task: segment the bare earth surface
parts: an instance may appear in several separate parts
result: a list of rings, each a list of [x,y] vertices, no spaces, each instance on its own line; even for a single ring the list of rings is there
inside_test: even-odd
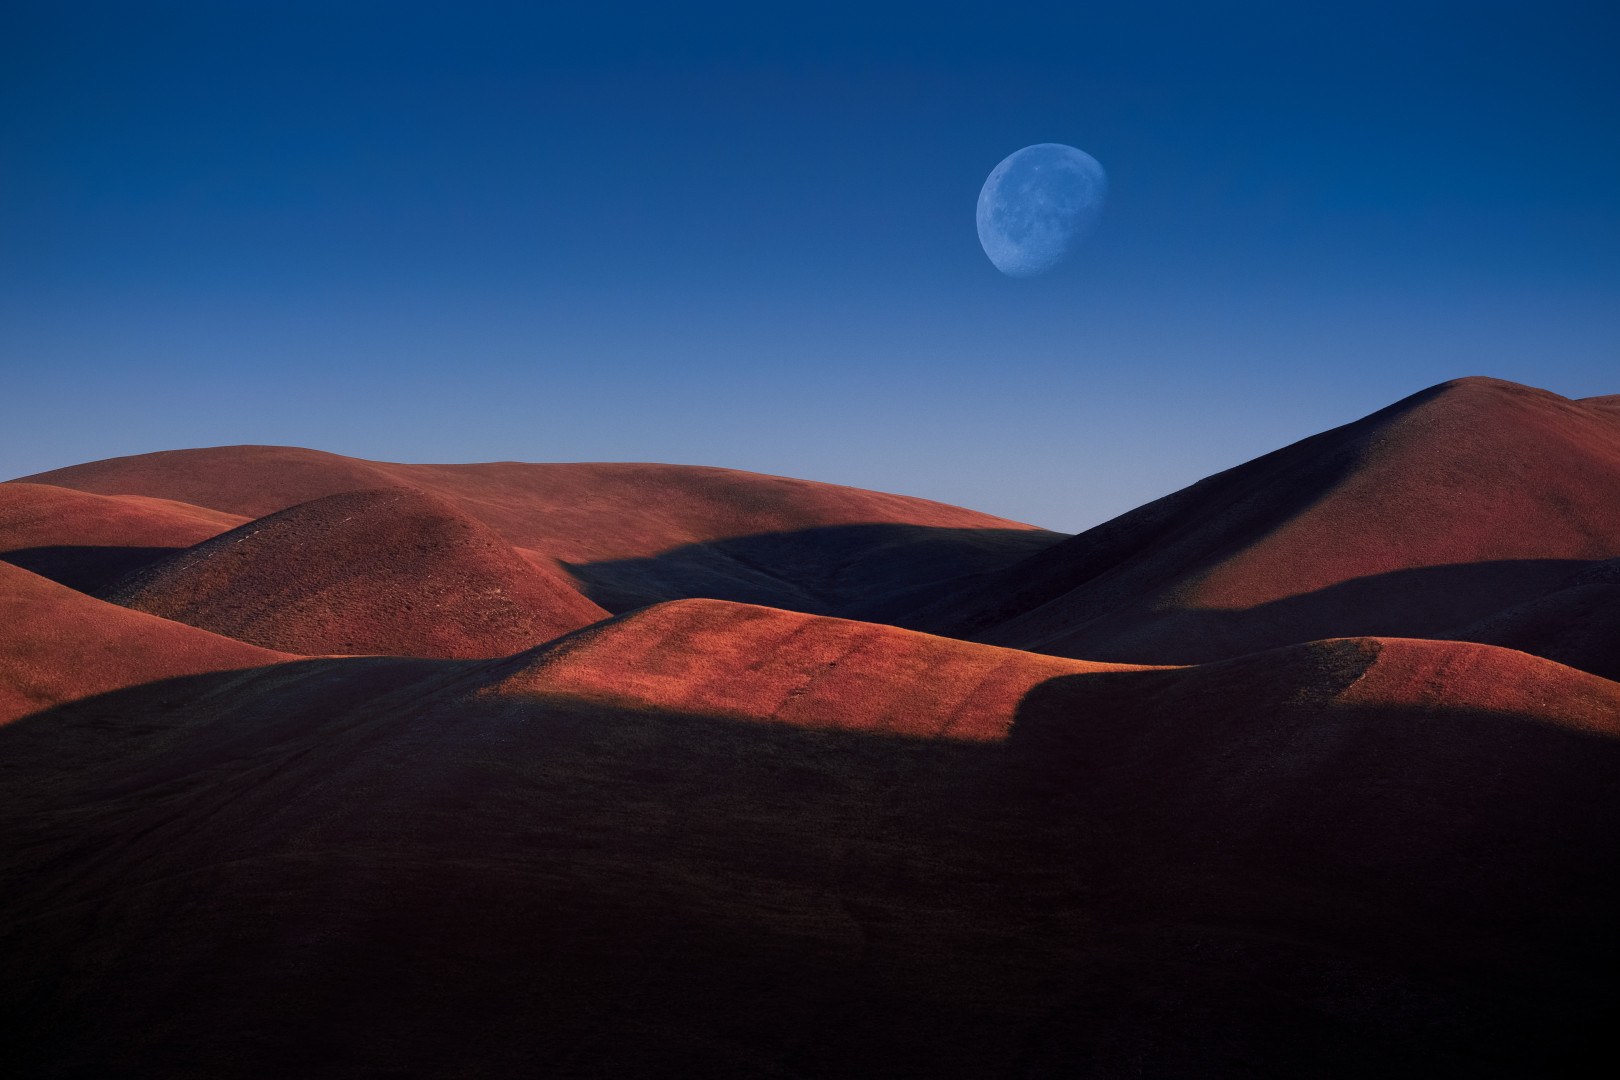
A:
[[[95,462],[0,485],[0,880],[0,1013],[8,1075],[34,1077],[1168,1078],[1589,1075],[1611,1040],[1620,929],[1620,397],[1573,401],[1500,381],[1467,378],[1263,457],[1072,538],[937,503],[753,474],[662,465],[392,465],[280,447],[228,447]]]
[[[607,612],[581,595],[562,572],[527,560],[489,529],[440,498],[404,489],[383,489],[328,496],[264,517],[167,557],[119,581],[103,595],[112,602],[267,647],[307,654],[341,653],[453,657],[506,656],[607,617]]]

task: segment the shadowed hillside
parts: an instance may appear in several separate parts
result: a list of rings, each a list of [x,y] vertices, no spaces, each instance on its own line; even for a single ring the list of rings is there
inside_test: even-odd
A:
[[[482,524],[465,516],[445,500],[419,492],[398,489],[350,492],[318,499],[251,522],[173,555],[115,584],[103,595],[108,601],[263,646],[305,654],[386,654],[431,657],[501,656],[517,652],[606,617],[606,612],[580,595],[562,575],[524,558]]]
[[[590,599],[615,612],[663,600],[703,597],[763,603],[820,613],[844,613],[846,596],[833,583],[844,567],[882,564],[899,573],[876,586],[883,592],[1000,567],[1063,537],[1019,523],[927,500],[732,470],[673,465],[620,463],[415,465],[374,462],[294,448],[243,446],[165,452],[89,463],[24,479],[91,492],[134,494],[181,500],[255,518],[327,495],[368,488],[413,488],[439,496],[545,563],[554,560],[573,569]]]
[[[1304,440],[1137,509],[902,617],[903,625],[1055,654],[1144,663],[1197,663],[1293,642],[1349,634],[1433,637],[1556,589],[1580,566],[1620,554],[1620,415],[1601,401],[1581,402],[1499,380],[1473,378],[1434,387],[1355,423]]]
[[[253,667],[291,658],[286,655],[139,612],[129,611],[95,599],[17,567],[0,562],[0,723],[60,703],[122,687],[191,673]]]
[[[92,492],[137,494],[180,500],[254,518],[323,496],[364,488],[409,487],[444,497],[515,544],[573,563],[649,556],[685,544],[834,525],[879,523],[961,528],[1029,529],[1024,524],[922,499],[726,469],[630,463],[413,465],[373,462],[296,448],[246,446],[164,452],[90,463],[22,479]]]
[[[8,1074],[27,1078],[694,1077],[761,1080],[1469,1077],[1580,1076],[1611,1042],[1620,930],[1620,397],[1575,401],[1497,380],[1465,378],[1230,470],[1073,538],[922,500],[724,470],[654,465],[392,465],[273,446],[180,451],[80,465],[0,487],[0,878],[0,1026]]]
[[[11,1047],[26,1076],[526,1075],[804,1077],[1147,1075],[1205,1076],[1526,1075],[1580,1052],[1606,1032],[1619,810],[1608,794],[1620,760],[1620,686],[1519,654],[1471,644],[1361,640],[1312,644],[1201,668],[1127,671],[716,601],[654,607],[524,655],[496,661],[329,659],[134,688],[32,716],[0,730],[0,771],[13,815],[3,905]],[[1551,718],[1537,704],[1551,693],[1574,703]],[[1437,696],[1435,673],[1458,673]]]
[[[1501,646],[1531,653],[1611,679],[1620,680],[1620,558],[1591,565],[1567,578],[1559,589],[1494,614],[1444,636]]]
[[[679,547],[652,557],[567,566],[590,597],[614,612],[672,599],[707,598],[768,605],[806,612],[889,622],[918,604],[946,593],[976,575],[1006,567],[1065,538],[1063,534],[1027,528],[958,528],[889,524],[831,526],[741,537]]]
[[[84,592],[93,592],[141,566],[245,522],[243,517],[187,504],[135,495],[104,496],[40,484],[0,483],[0,559]]]

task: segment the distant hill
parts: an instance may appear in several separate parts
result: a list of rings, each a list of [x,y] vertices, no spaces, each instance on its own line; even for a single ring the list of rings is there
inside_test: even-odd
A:
[[[289,448],[232,447],[115,458],[0,486],[0,1019],[8,1078],[709,1077],[739,1080],[1470,1077],[1580,1076],[1608,1052],[1620,990],[1620,396],[1576,401],[1498,380],[1464,378],[1222,473],[1073,538],[919,499],[725,470],[659,465],[393,465]]]
[[[1576,401],[1501,380],[1470,378],[1439,385],[1354,423],[1301,441],[1155,501],[902,615],[903,625],[1060,655],[1141,663],[1200,662],[1317,638],[1354,635],[1439,636],[1557,589],[1589,564],[1620,556],[1620,413],[1608,398]]]
[[[364,489],[407,488],[438,496],[520,549],[565,568],[590,598],[615,612],[669,599],[709,597],[839,614],[852,603],[882,610],[881,595],[1003,566],[1064,538],[1062,534],[927,500],[728,469],[672,465],[615,463],[412,465],[375,462],[290,447],[242,446],[163,452],[89,463],[22,478],[27,482],[101,494],[138,495],[179,501],[253,519],[329,495]]]
[[[112,602],[270,648],[315,655],[338,653],[452,657],[509,655],[607,617],[607,612],[582,596],[562,574],[538,562],[525,559],[493,532],[441,498],[403,488],[349,492],[317,499],[259,519],[167,557],[123,579],[102,595]]]

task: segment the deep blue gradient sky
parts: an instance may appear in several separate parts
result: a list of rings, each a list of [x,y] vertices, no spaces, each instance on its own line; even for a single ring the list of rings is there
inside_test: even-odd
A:
[[[1620,18],[1612,3],[1177,3],[1039,6],[933,3],[568,5],[487,3],[13,0],[0,10],[0,466],[7,477],[112,455],[225,443],[288,443],[390,461],[648,460],[729,466],[931,497],[1070,531],[1088,526],[1177,487],[1451,377],[1485,373],[1577,396],[1620,392]],[[979,251],[973,216],[980,183],[1008,152],[1044,140],[1080,146],[1110,170],[1110,205],[1074,265],[1035,281],[1003,278]]]

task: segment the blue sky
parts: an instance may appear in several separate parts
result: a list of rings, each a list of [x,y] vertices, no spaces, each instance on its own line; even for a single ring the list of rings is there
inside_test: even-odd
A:
[[[286,443],[393,461],[649,460],[736,467],[926,496],[1070,531],[1083,528],[1221,469],[1454,376],[1490,374],[1577,396],[1620,392],[1620,15],[1606,3],[1121,4],[627,4],[190,2],[11,2],[0,14],[0,466],[7,477],[117,454],[224,443]],[[978,250],[973,207],[984,176],[1012,150],[1046,140],[1082,147],[1109,169],[1110,203],[1074,264],[1039,280],[1003,278]]]

